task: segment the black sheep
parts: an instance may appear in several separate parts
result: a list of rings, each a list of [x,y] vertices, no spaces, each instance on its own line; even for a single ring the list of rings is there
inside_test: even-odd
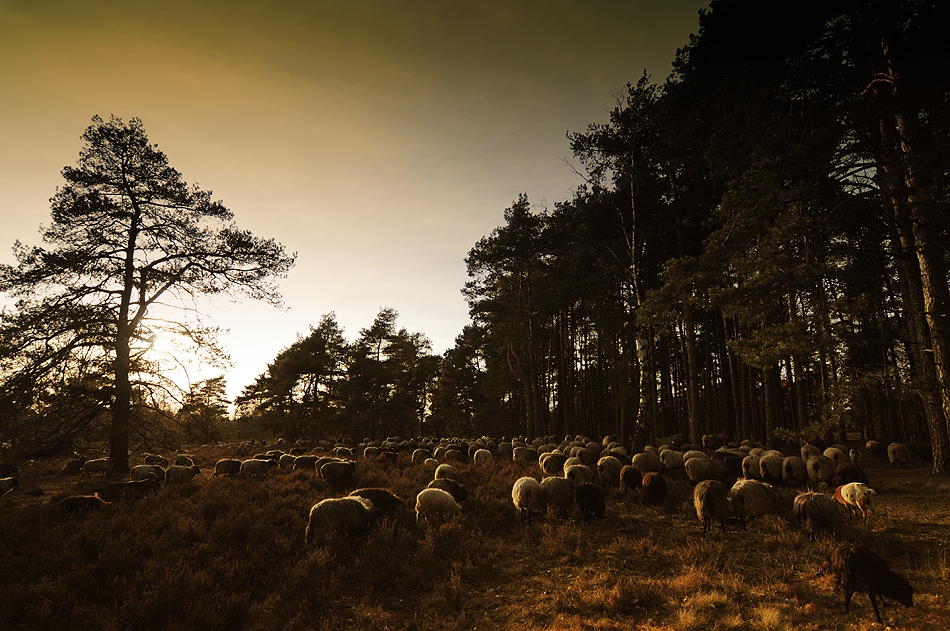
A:
[[[908,607],[913,606],[913,589],[907,580],[890,569],[885,560],[869,548],[851,543],[846,543],[839,546],[832,554],[831,563],[836,584],[844,591],[845,613],[849,612],[851,597],[855,591],[863,591],[869,596],[877,622],[883,622],[878,608],[877,597],[887,597],[898,601]]]
[[[583,521],[589,521],[592,517],[598,519],[603,518],[606,508],[605,499],[602,490],[594,484],[590,483],[583,483],[575,490],[575,500],[580,510]]]
[[[657,505],[662,503],[668,498],[668,490],[665,478],[661,474],[654,472],[649,472],[643,476],[642,483],[642,488],[646,502],[651,505]]]

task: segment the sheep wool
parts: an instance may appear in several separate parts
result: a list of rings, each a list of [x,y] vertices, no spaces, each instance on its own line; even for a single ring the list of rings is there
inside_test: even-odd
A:
[[[448,478],[439,478],[429,482],[426,488],[438,488],[449,492],[458,503],[460,503],[467,501],[467,489],[460,483],[455,480]]]
[[[773,512],[777,509],[779,501],[778,495],[770,485],[758,480],[740,479],[733,486],[729,493],[729,500],[732,510],[739,519],[744,529],[748,522],[757,517]]]
[[[910,450],[906,444],[895,442],[887,446],[887,455],[892,466],[899,466],[905,468],[910,464],[912,457]]]
[[[782,463],[782,477],[786,485],[795,487],[799,487],[805,484],[809,478],[805,462],[799,456],[787,456]]]
[[[592,519],[600,519],[604,516],[606,509],[606,504],[603,492],[599,487],[592,483],[583,483],[575,490],[575,500],[580,511],[583,521],[587,522]]]
[[[809,478],[813,484],[818,485],[823,483],[830,484],[833,479],[835,468],[833,461],[824,455],[815,455],[808,458],[806,462],[806,466]]]
[[[80,480],[84,479],[88,474],[99,473],[104,477],[113,471],[114,466],[111,460],[107,458],[88,460],[83,464],[82,470],[83,472],[80,478]]]
[[[814,539],[821,535],[835,535],[841,531],[842,525],[841,514],[836,503],[830,496],[816,492],[806,491],[798,494],[795,498],[793,504],[793,513],[798,518],[803,530],[810,538]]]
[[[833,496],[836,501],[848,508],[854,517],[859,511],[862,517],[862,521],[866,524],[874,508],[874,499],[876,492],[865,484],[858,482],[853,482],[837,487]]]
[[[431,524],[440,522],[458,515],[461,511],[461,507],[455,500],[451,494],[441,489],[435,488],[427,488],[417,493],[415,508],[417,523],[425,522]]]
[[[571,507],[575,502],[574,487],[567,479],[560,477],[550,476],[543,479],[540,483],[544,504],[549,509],[555,511],[561,516],[566,516],[569,512]]]
[[[634,491],[640,488],[643,477],[639,469],[632,465],[626,465],[621,469],[620,478],[620,491],[626,495],[630,491]]]
[[[662,472],[662,463],[658,455],[651,452],[644,452],[634,455],[631,463],[639,469],[644,474],[652,471],[657,472]]]
[[[693,483],[696,484],[705,480],[714,480],[723,477],[723,467],[718,461],[699,458],[692,458],[685,462],[684,466],[689,480]]]
[[[713,519],[718,520],[723,533],[726,533],[725,522],[731,513],[725,487],[719,480],[703,480],[695,486],[693,494],[693,502],[697,517],[702,522],[704,535],[711,531],[711,523]]]
[[[215,465],[213,477],[217,477],[219,475],[223,475],[229,477],[233,477],[240,474],[242,461],[237,459],[225,458],[217,461]]]
[[[356,471],[356,462],[349,460],[344,461],[333,461],[323,464],[320,468],[320,475],[331,489],[341,490],[352,482]]]
[[[851,600],[855,591],[862,591],[867,594],[871,603],[877,622],[883,623],[876,598],[881,597],[882,603],[885,597],[898,601],[907,607],[913,607],[913,588],[905,578],[892,571],[884,559],[868,548],[850,543],[845,543],[836,548],[832,554],[831,565],[836,584],[843,591],[845,612],[849,613]]]
[[[658,505],[666,501],[668,494],[668,487],[665,479],[659,472],[649,472],[644,475],[641,482],[644,498],[649,505]]]
[[[597,463],[597,467],[600,479],[603,484],[615,488],[619,487],[620,476],[620,472],[623,467],[622,462],[616,457],[611,455],[607,455],[600,458]]]
[[[445,464],[445,463],[438,466],[434,474],[434,479],[439,479],[443,478],[456,479],[458,478],[457,470],[450,464]]]
[[[566,466],[564,477],[570,481],[574,485],[575,489],[583,483],[593,483],[596,479],[594,472],[587,465],[581,464],[574,465]]]
[[[152,478],[142,480],[123,482],[114,482],[107,485],[98,491],[97,495],[104,500],[108,502],[125,501],[133,501],[145,497],[149,491],[158,491],[159,487],[159,480]]]
[[[371,524],[374,507],[370,500],[359,496],[349,496],[340,498],[327,498],[316,504],[311,508],[305,533],[305,544],[317,541],[323,544],[328,537],[334,534],[345,536],[359,535],[367,530]]]
[[[514,506],[519,512],[522,524],[526,521],[531,524],[533,512],[541,512],[545,509],[543,496],[540,483],[534,478],[529,476],[525,476],[516,480],[512,487],[511,495]]]
[[[168,483],[183,484],[192,480],[200,472],[196,465],[189,466],[179,465],[171,465],[166,471],[166,479]]]

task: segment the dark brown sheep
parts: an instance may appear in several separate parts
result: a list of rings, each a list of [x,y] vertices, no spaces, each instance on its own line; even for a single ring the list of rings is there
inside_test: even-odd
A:
[[[908,607],[913,606],[913,588],[907,580],[890,569],[885,560],[869,548],[851,543],[845,543],[836,548],[831,557],[831,565],[836,584],[841,588],[844,594],[845,613],[849,613],[850,603],[853,593],[862,590],[870,599],[877,622],[883,623],[876,598],[881,596],[882,604],[885,597],[898,601]]]
[[[601,519],[604,515],[606,508],[605,500],[603,492],[597,485],[585,482],[578,486],[575,492],[575,500],[580,510],[583,521],[590,521],[591,518]]]
[[[658,505],[666,501],[668,494],[668,489],[665,478],[660,474],[656,472],[647,472],[642,479],[642,487],[645,500],[647,504],[654,505]]]

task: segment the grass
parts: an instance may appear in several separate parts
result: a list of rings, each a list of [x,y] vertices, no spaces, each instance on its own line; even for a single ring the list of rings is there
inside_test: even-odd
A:
[[[511,484],[521,475],[541,476],[539,467],[504,461],[488,466],[458,465],[470,496],[461,518],[435,527],[416,527],[411,511],[385,520],[361,537],[334,536],[324,546],[305,546],[303,537],[309,506],[333,493],[311,472],[275,472],[265,480],[213,478],[208,470],[186,486],[168,486],[144,500],[77,515],[62,515],[55,502],[67,494],[89,493],[118,477],[88,480],[57,474],[62,462],[44,461],[21,466],[20,488],[0,500],[0,616],[5,629],[162,630],[446,629],[755,629],[780,631],[790,629],[878,629],[866,596],[856,594],[848,617],[829,573],[828,559],[835,541],[810,541],[776,516],[760,518],[743,531],[715,532],[705,537],[691,505],[689,484],[677,474],[670,475],[670,501],[656,508],[609,490],[607,517],[591,523],[548,516],[522,526],[510,500]],[[872,546],[916,587],[914,609],[889,602],[882,613],[892,628],[929,630],[950,627],[950,603],[945,586],[950,575],[950,480],[930,477],[924,468],[895,471],[877,463],[866,466],[882,505],[868,528],[846,515],[846,537]],[[407,453],[395,464],[359,459],[358,486],[386,486],[410,502],[432,476],[431,468],[411,466]],[[193,451],[205,464],[233,454],[217,447]]]

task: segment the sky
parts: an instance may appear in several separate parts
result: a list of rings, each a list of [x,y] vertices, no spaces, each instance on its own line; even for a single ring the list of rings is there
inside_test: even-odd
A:
[[[461,290],[467,279],[464,258],[477,241],[503,223],[502,212],[523,192],[538,207],[569,199],[581,180],[564,161],[572,159],[566,135],[605,121],[619,94],[646,71],[659,84],[669,75],[675,54],[697,30],[702,0],[188,0],[146,1],[0,0],[0,262],[13,263],[13,241],[40,244],[40,226],[50,222],[49,198],[62,183],[61,170],[77,163],[82,134],[94,115],[141,119],[151,142],[157,144],[186,181],[210,191],[235,213],[236,224],[260,237],[275,238],[298,256],[296,266],[280,284],[286,309],[216,298],[203,303],[204,316],[228,331],[219,338],[233,360],[226,376],[231,397],[261,374],[278,353],[331,311],[352,342],[384,306],[399,312],[398,327],[428,336],[436,354],[449,349],[470,318]],[[191,367],[191,380],[219,375],[220,369]]]

